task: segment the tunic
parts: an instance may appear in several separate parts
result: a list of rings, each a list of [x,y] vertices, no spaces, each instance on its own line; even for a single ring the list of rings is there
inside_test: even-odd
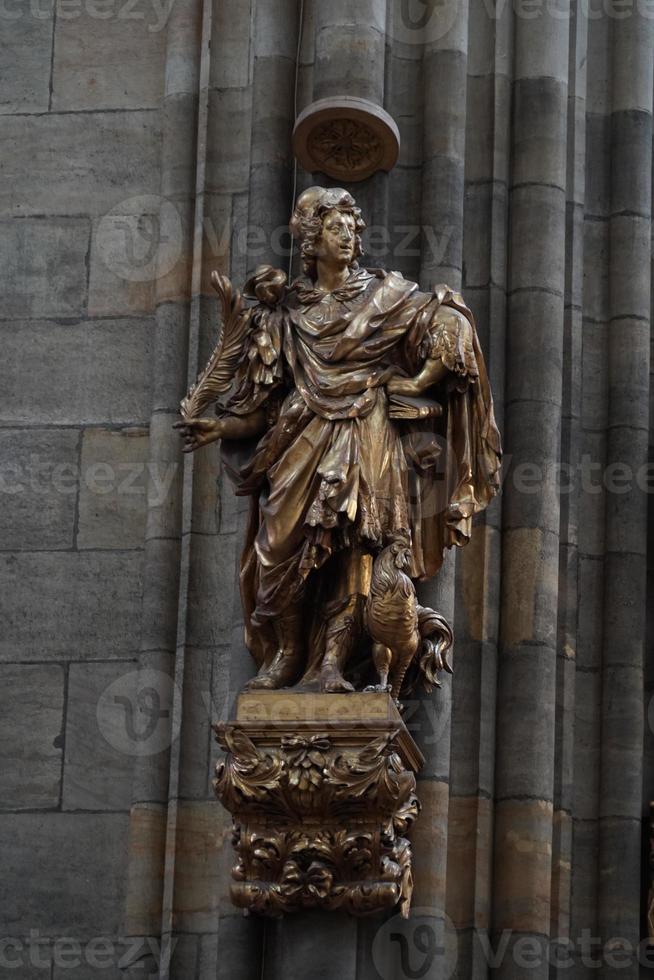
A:
[[[331,611],[352,592],[366,593],[361,555],[377,553],[395,533],[411,535],[413,561],[412,578],[427,579],[441,566],[444,548],[468,541],[473,514],[485,507],[499,486],[500,442],[494,419],[489,384],[472,317],[457,294],[442,286],[427,294],[397,273],[354,268],[345,284],[327,294],[305,279],[294,283],[284,303],[272,309],[261,304],[250,311],[252,325],[247,353],[225,411],[243,416],[265,405],[270,426],[244,465],[233,466],[233,452],[226,443],[223,452],[236,482],[236,492],[252,496],[250,525],[241,565],[241,587],[246,615],[246,640],[259,666],[269,662],[277,649],[270,622],[306,596],[321,594]],[[425,395],[443,406],[441,417],[392,419],[385,383],[398,372],[413,378],[427,359],[439,357],[448,369],[447,379]]]

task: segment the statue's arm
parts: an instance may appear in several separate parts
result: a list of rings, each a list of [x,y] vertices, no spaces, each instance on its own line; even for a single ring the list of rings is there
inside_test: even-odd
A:
[[[414,378],[394,377],[388,382],[386,387],[389,394],[416,396],[421,394],[430,387],[440,382],[447,375],[448,370],[440,357],[427,357],[420,372]]]
[[[472,344],[473,327],[465,315],[452,307],[443,306],[437,311],[433,322],[423,342],[424,358],[420,371],[412,378],[397,376],[392,378],[387,384],[387,391],[391,394],[410,396],[419,396],[432,386],[441,382],[450,374],[455,374],[461,377],[476,377],[477,373]]]
[[[265,408],[260,408],[244,416],[229,415],[214,419],[208,418],[202,418],[182,421],[175,423],[174,427],[179,430],[181,436],[184,440],[183,452],[189,453],[220,439],[232,439],[236,440],[256,437],[263,434],[267,428],[267,414]]]

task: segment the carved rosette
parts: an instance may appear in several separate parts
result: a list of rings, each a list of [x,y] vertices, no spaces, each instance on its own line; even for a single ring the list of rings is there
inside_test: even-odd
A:
[[[307,730],[297,734],[282,734],[271,742],[269,735],[258,745],[238,721],[214,727],[219,741],[227,751],[226,759],[217,764],[214,786],[218,798],[234,817],[233,842],[239,858],[232,872],[231,898],[234,904],[250,911],[275,916],[305,908],[341,909],[356,915],[370,914],[399,905],[402,914],[408,915],[412,890],[411,847],[405,835],[419,813],[414,772],[409,771],[395,745],[400,729],[370,736],[358,745],[343,745],[344,733],[337,730]]]

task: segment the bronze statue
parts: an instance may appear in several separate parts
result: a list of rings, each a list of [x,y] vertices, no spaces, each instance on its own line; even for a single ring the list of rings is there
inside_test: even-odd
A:
[[[352,196],[344,189],[312,187],[300,195],[289,225],[299,242],[304,274],[289,285],[283,271],[260,266],[243,290],[247,305],[224,276],[211,277],[224,305],[223,336],[202,375],[182,404],[183,421],[178,424],[188,453],[218,439],[237,493],[251,498],[250,522],[241,563],[241,587],[247,643],[259,669],[247,689],[258,690],[297,686],[297,690],[331,692],[390,689],[395,697],[421,674],[428,684],[435,683],[437,670],[450,669],[445,656],[453,636],[440,615],[417,604],[413,583],[433,576],[441,566],[444,548],[468,542],[473,515],[484,508],[498,489],[501,450],[488,379],[472,316],[459,294],[441,285],[426,293],[398,273],[358,267],[364,222]],[[206,408],[231,389],[215,418],[204,417]]]

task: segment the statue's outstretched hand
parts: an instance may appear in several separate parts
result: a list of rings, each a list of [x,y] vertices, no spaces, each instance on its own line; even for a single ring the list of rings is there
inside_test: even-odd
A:
[[[221,438],[223,434],[223,429],[220,419],[199,418],[195,419],[180,421],[174,424],[174,428],[179,430],[180,436],[184,439],[183,452],[190,453]]]

